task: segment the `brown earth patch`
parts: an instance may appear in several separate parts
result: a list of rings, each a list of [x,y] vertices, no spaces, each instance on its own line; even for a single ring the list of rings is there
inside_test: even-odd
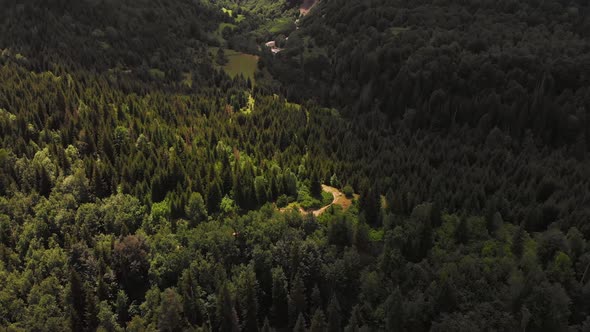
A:
[[[326,185],[322,185],[323,192],[324,191],[332,194],[334,198],[332,203],[318,209],[314,210],[309,210],[307,211],[302,208],[298,206],[297,207],[301,214],[306,214],[311,213],[316,217],[324,213],[329,207],[333,205],[337,205],[342,206],[343,210],[347,210],[352,204],[353,200],[346,197],[341,191],[336,188]],[[296,206],[292,205],[287,207],[280,209],[281,212],[284,212]],[[354,199],[358,199],[359,195],[354,194]]]
[[[300,14],[303,16],[307,15],[311,9],[315,6],[318,1],[319,0],[304,0],[304,1],[300,7]]]

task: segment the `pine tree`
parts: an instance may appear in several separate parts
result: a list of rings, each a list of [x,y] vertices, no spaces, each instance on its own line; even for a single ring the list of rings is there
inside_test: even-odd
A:
[[[321,181],[320,177],[317,172],[313,172],[310,181],[310,192],[312,196],[316,197],[320,197],[322,192],[322,188]]]
[[[159,310],[158,328],[160,331],[171,332],[180,330],[182,327],[182,299],[178,293],[172,288],[168,288],[161,294],[161,301]]]
[[[523,225],[521,224],[513,235],[511,249],[512,253],[518,258],[520,259],[522,256],[524,250],[525,232]]]
[[[302,313],[300,313],[297,319],[293,332],[306,332],[305,320]]]
[[[315,312],[313,316],[311,321],[310,332],[326,332],[327,330],[326,318],[321,308],[318,308]]]
[[[116,303],[116,312],[118,319],[118,323],[122,326],[124,326],[129,319],[128,314],[128,298],[124,291],[123,290],[119,290],[117,294]]]
[[[220,330],[223,331],[239,332],[240,331],[238,318],[232,298],[227,284],[225,284],[222,289],[219,295],[220,299],[218,303],[218,316],[220,320]]]
[[[203,198],[201,194],[197,192],[193,192],[190,196],[187,204],[185,207],[185,213],[187,217],[190,221],[193,227],[202,222],[207,220],[207,216],[208,216],[206,207]]]
[[[307,308],[305,296],[306,290],[303,282],[298,273],[293,280],[291,286],[290,297],[292,300],[296,314],[297,315],[301,314],[306,312],[306,306]]]
[[[403,315],[402,298],[401,293],[398,286],[391,294],[390,294],[386,300],[385,304],[386,330],[389,331],[403,331]]]
[[[466,244],[468,240],[469,236],[469,231],[467,221],[465,217],[460,217],[460,221],[456,227],[454,234],[455,239],[458,244]]]
[[[360,200],[360,205],[361,209],[364,213],[367,223],[374,226],[380,225],[380,217],[381,199],[378,191],[375,185],[364,192]]]
[[[86,302],[84,317],[85,329],[88,331],[95,331],[98,325],[97,314],[98,316],[98,302],[96,296],[91,292],[86,292],[86,297],[85,304]]]
[[[202,324],[204,319],[204,309],[200,298],[202,290],[196,281],[190,269],[186,269],[183,273],[179,283],[180,290],[183,300],[183,304],[185,316],[190,324],[197,326]]]
[[[243,330],[249,332],[258,332],[258,306],[257,293],[258,285],[255,272],[253,266],[249,266],[240,276],[239,282],[238,284],[241,303],[241,308],[246,312],[241,315],[245,321],[243,325]]]
[[[81,279],[78,273],[72,268],[70,272],[70,287],[69,291],[70,301],[70,319],[71,329],[74,331],[80,331],[84,330],[85,307],[85,297],[83,284]]]
[[[217,213],[219,210],[220,203],[222,198],[222,195],[220,187],[218,182],[217,181],[213,181],[209,186],[207,198],[208,207],[207,210],[212,212],[213,213]]]
[[[342,322],[341,309],[337,298],[334,294],[327,309],[328,315],[328,332],[337,332],[341,331]]]
[[[276,327],[284,327],[288,321],[288,299],[287,284],[285,275],[281,267],[277,267],[272,270],[272,304],[271,311],[273,319],[273,325]]]
[[[310,298],[310,313],[322,308],[323,306],[322,302],[321,295],[318,285],[317,284],[313,286],[312,292]]]
[[[261,332],[272,332],[275,330],[270,327],[270,323],[267,317],[266,317],[264,321],[263,328],[262,326]]]
[[[436,300],[436,310],[439,312],[450,312],[454,311],[457,305],[456,292],[452,281],[447,278],[442,283],[438,289],[438,294]]]
[[[355,305],[352,309],[350,316],[349,322],[344,331],[347,332],[357,332],[360,330],[360,326],[362,323],[361,315],[360,310],[358,305]]]

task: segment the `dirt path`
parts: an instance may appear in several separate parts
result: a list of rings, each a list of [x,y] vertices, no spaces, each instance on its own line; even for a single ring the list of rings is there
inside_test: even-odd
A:
[[[300,207],[299,206],[299,210],[301,214],[306,214],[311,213],[316,217],[324,213],[329,207],[333,205],[337,205],[341,206],[344,210],[348,209],[352,204],[352,199],[347,198],[341,191],[336,188],[326,185],[322,185],[322,191],[330,193],[333,195],[333,201],[329,204],[320,208],[315,210],[311,210],[307,211]],[[285,211],[289,208],[285,208],[281,209],[281,213]],[[359,198],[356,194],[354,198]]]
[[[346,198],[344,194],[337,189],[333,187],[322,185],[322,190],[324,191],[332,194],[334,198],[332,202],[332,203],[329,204],[319,209],[312,211],[312,213],[316,216],[318,216],[322,214],[331,206],[335,204],[342,205],[342,203],[346,203]],[[350,204],[347,205],[350,206]]]
[[[303,16],[307,15],[312,8],[317,2],[317,0],[304,0],[300,8],[300,15]]]

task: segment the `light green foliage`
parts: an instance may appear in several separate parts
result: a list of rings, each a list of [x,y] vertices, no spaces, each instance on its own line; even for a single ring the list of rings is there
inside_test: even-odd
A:
[[[269,24],[268,29],[269,32],[274,35],[282,34],[286,34],[287,35],[291,32],[295,30],[296,26],[293,19],[294,18],[288,17],[284,18],[281,18],[274,21]]]
[[[101,301],[99,304],[98,320],[99,324],[98,331],[105,331],[112,332],[121,330],[117,322],[117,316],[112,310],[112,309],[107,301]]]
[[[239,110],[245,114],[250,114],[254,111],[255,107],[255,100],[250,92],[249,94],[248,92],[248,98],[247,105]]]
[[[164,201],[152,204],[150,217],[155,221],[153,222],[162,223],[166,223],[166,221],[170,219],[171,209],[169,201],[166,200]]]
[[[189,200],[185,208],[185,212],[187,216],[193,225],[195,225],[199,223],[207,220],[208,215],[205,203],[201,194],[199,193],[193,192],[189,198]]]
[[[571,282],[574,276],[574,272],[571,259],[566,253],[559,251],[555,256],[553,261],[548,268],[548,272],[550,279],[558,282],[564,284]]]
[[[299,187],[298,192],[297,201],[301,207],[307,210],[312,209],[316,209],[329,204],[333,201],[333,195],[330,193],[322,191],[321,196],[321,200],[311,195],[309,187],[304,184]]]
[[[234,214],[237,210],[238,209],[235,203],[235,201],[228,196],[226,196],[228,195],[224,196],[221,202],[220,207],[221,212],[225,215],[230,215]]]

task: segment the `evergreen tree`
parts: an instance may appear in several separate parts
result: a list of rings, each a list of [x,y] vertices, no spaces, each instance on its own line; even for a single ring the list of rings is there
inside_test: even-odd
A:
[[[193,192],[190,196],[187,204],[185,207],[185,213],[187,217],[191,222],[192,225],[195,226],[199,223],[207,220],[207,209],[204,202],[203,198],[199,192]]]
[[[396,287],[394,291],[390,294],[385,302],[385,312],[386,316],[385,325],[387,331],[402,331],[404,318],[403,317],[403,311],[402,296],[399,287]]]
[[[208,204],[207,210],[213,212],[211,213],[216,213],[219,211],[219,207],[221,202],[222,196],[221,190],[218,182],[217,181],[213,181],[210,185],[208,190],[207,201],[207,206]]]
[[[300,313],[298,317],[295,325],[293,329],[293,332],[306,332],[305,320],[302,313]]]
[[[123,290],[119,290],[117,294],[116,303],[115,303],[117,318],[118,316],[118,321],[119,325],[124,326],[129,319],[128,310],[128,298],[124,291]]]
[[[458,244],[466,244],[469,238],[469,231],[467,221],[465,217],[460,217],[459,223],[458,224],[455,229],[454,234],[455,239]]]
[[[379,192],[376,188],[376,186],[372,186],[361,195],[360,204],[362,210],[366,218],[367,223],[373,226],[377,226],[380,225],[380,216],[381,200]]]
[[[337,332],[341,331],[342,327],[342,318],[340,305],[335,295],[333,295],[327,309],[328,314],[328,318],[327,331],[330,332]]]
[[[514,255],[518,258],[520,259],[522,256],[524,250],[525,232],[523,225],[520,225],[517,229],[513,236],[512,241],[511,250]]]
[[[317,197],[321,197],[322,189],[321,180],[319,175],[317,172],[313,172],[310,181],[310,192],[312,196]]]
[[[362,324],[362,322],[360,310],[358,305],[355,305],[352,309],[350,316],[350,318],[348,324],[345,328],[344,332],[358,332],[360,331],[360,327]]]
[[[220,320],[220,330],[223,331],[239,332],[240,330],[238,318],[232,298],[227,283],[222,288],[219,295],[218,308],[218,316]]]
[[[273,332],[274,330],[274,329],[270,327],[270,323],[268,319],[269,318],[265,318],[263,326],[261,330],[261,332]]]
[[[311,321],[310,332],[326,332],[327,330],[327,326],[325,317],[323,312],[319,307],[314,313]]]
[[[292,300],[294,306],[295,312],[297,316],[302,313],[306,313],[306,308],[307,308],[305,296],[306,290],[302,279],[298,273],[293,280],[291,284],[291,288],[289,296]]]
[[[183,299],[183,305],[185,316],[191,325],[198,326],[204,323],[205,311],[201,298],[202,290],[195,279],[190,269],[185,269],[179,282],[179,289]]]
[[[96,296],[91,292],[86,292],[86,297],[85,304],[86,302],[84,320],[85,326],[85,330],[90,331],[95,331],[98,325],[98,319],[97,321],[98,311],[98,303]]]
[[[315,284],[312,290],[310,297],[310,313],[322,308],[323,306],[320,290],[317,284]]]
[[[285,275],[281,267],[277,267],[272,270],[272,306],[271,311],[273,319],[273,325],[277,327],[284,327],[288,321],[286,318],[288,317],[288,298],[287,283]]]
[[[255,272],[252,266],[249,266],[240,276],[238,283],[241,307],[244,312],[242,315],[244,320],[243,329],[245,331],[258,332],[258,302],[257,295],[258,285]]]
[[[178,293],[173,288],[167,288],[162,294],[159,310],[158,329],[161,331],[172,332],[181,331],[183,326],[182,307],[182,299]]]
[[[84,288],[82,281],[78,273],[72,268],[70,271],[69,293],[70,299],[70,319],[71,329],[74,331],[81,331],[85,330],[84,326],[85,316],[86,302]]]

